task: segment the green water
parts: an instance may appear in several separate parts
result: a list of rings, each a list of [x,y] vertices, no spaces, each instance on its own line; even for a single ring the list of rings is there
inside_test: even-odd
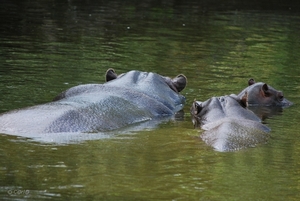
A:
[[[157,128],[125,133],[113,133],[112,137],[98,140],[81,141],[74,144],[48,144],[14,136],[0,135],[0,200],[300,200],[300,150],[299,131],[300,61],[300,6],[295,3],[285,3],[279,2],[269,5],[267,1],[238,2],[208,1],[146,1],[142,2],[120,1],[101,2],[97,1],[35,1],[9,2],[1,2],[0,17],[0,112],[47,102],[64,90],[80,84],[104,82],[104,74],[107,68],[113,68],[120,73],[135,69],[136,70],[156,72],[163,75],[172,76],[182,73],[188,77],[188,87],[181,93],[187,97],[184,119],[162,122]],[[267,144],[236,152],[222,153],[214,151],[198,138],[201,131],[193,128],[189,112],[189,107],[194,99],[203,101],[213,96],[237,93],[247,86],[247,80],[251,77],[258,81],[262,81],[282,91],[294,105],[263,120],[272,129],[270,138]]]

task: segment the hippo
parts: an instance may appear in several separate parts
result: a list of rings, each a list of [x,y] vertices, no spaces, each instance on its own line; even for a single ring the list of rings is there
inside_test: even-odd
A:
[[[284,97],[283,92],[277,90],[265,83],[261,82],[256,83],[254,79],[253,80],[252,78],[248,80],[248,87],[247,87],[238,94],[237,97],[240,98],[247,92],[248,94],[248,105],[251,106],[275,106],[286,107],[292,105],[293,103],[288,100]]]
[[[221,152],[238,150],[249,147],[253,147],[260,143],[264,143],[268,141],[270,129],[266,125],[262,124],[260,118],[256,116],[253,112],[247,109],[248,94],[246,93],[240,98],[229,95],[218,97],[213,97],[203,102],[197,101],[195,100],[192,104],[191,111],[192,121],[195,127],[201,127],[204,131],[200,136],[205,143],[211,146],[216,150]]]
[[[171,116],[182,109],[185,103],[185,97],[178,93],[184,89],[187,83],[187,78],[181,74],[172,79],[152,72],[142,72],[134,70],[118,75],[116,73],[114,69],[108,69],[106,73],[106,82],[102,84],[86,84],[73,87],[63,92],[54,98],[53,101],[43,104],[15,110],[4,113],[0,115],[0,133],[13,135],[28,136],[27,134],[72,133],[89,133],[104,132],[122,128],[130,125],[161,118]]]

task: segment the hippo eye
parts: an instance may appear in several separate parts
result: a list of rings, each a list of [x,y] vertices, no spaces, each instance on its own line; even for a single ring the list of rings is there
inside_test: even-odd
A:
[[[284,97],[282,92],[280,92],[279,91],[278,96],[279,101],[283,101]]]

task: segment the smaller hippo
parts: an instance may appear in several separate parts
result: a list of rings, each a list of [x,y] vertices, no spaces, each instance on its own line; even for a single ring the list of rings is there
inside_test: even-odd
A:
[[[251,106],[277,106],[286,107],[292,105],[293,103],[284,98],[283,92],[277,90],[270,86],[265,83],[261,82],[256,83],[253,79],[249,79],[248,84],[249,86],[240,92],[236,97],[241,98],[247,91],[248,95],[248,105]]]
[[[248,95],[246,92],[240,99],[235,96],[230,96],[212,97],[204,102],[194,101],[191,108],[191,114],[194,127],[199,126],[205,131],[200,136],[204,142],[211,146],[216,150],[221,152],[237,150],[248,147],[252,147],[260,143],[265,143],[269,137],[269,133],[270,129],[266,126],[262,124],[260,119],[251,111],[246,108]]]

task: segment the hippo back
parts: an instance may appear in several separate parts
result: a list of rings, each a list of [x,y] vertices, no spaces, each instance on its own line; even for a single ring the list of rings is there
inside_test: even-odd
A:
[[[259,122],[247,120],[241,120],[234,118],[227,118],[213,124],[215,125],[210,129],[204,131],[201,136],[202,140],[207,144],[211,146],[216,150],[221,152],[228,151],[234,151],[239,150],[244,148],[253,147],[257,145],[257,144],[261,144],[266,143],[270,136],[269,131],[271,130],[266,126]]]
[[[104,84],[107,86],[118,87],[122,86],[124,88],[138,92],[139,92],[161,103],[167,107],[174,112],[181,110],[185,101],[185,97],[181,95],[172,90],[166,83],[165,79],[161,76],[155,73],[135,71],[131,71],[125,74],[124,74],[118,79],[113,80]]]
[[[185,97],[174,91],[168,86],[162,76],[155,73],[142,72],[138,71],[130,71],[130,72],[123,74],[117,79],[108,82],[103,84],[94,84],[80,85],[72,88],[62,93],[53,100],[61,100],[66,98],[86,96],[88,94],[95,94],[98,98],[99,95],[108,94],[113,97],[114,96],[122,97],[127,100],[132,100],[135,104],[147,106],[154,114],[161,115],[169,115],[174,113],[182,109],[185,102]],[[171,111],[167,112],[165,108],[162,111],[160,107],[156,108],[156,107],[158,103],[162,106],[167,108]],[[151,105],[154,102],[147,102],[151,100],[157,102],[157,104]]]

